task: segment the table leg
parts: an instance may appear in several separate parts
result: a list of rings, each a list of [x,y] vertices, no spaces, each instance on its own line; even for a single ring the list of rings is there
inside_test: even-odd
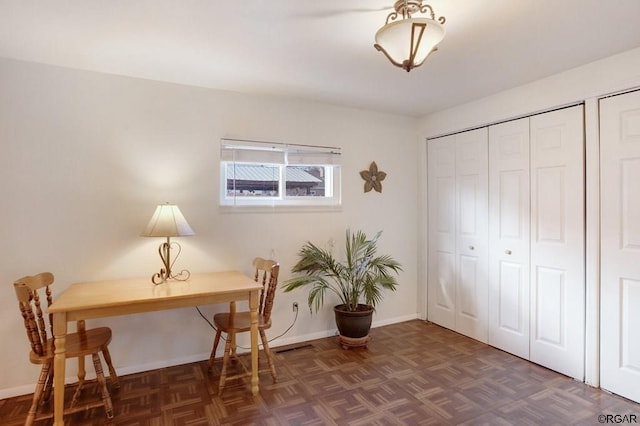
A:
[[[85,363],[85,358],[83,355],[82,357],[78,357],[78,378],[80,382],[84,382],[84,380],[86,376]],[[77,323],[77,332],[80,334],[84,332],[85,332],[86,327],[85,326],[85,321],[83,320],[78,320]]]
[[[258,291],[251,292],[249,304],[251,323],[250,331],[251,349],[251,370],[252,374],[251,379],[251,390],[253,395],[257,395],[259,390],[258,363],[258,302],[259,304],[258,296],[259,298]]]
[[[53,313],[53,332],[55,340],[54,371],[54,425],[63,425],[64,421],[63,417],[64,413],[64,394],[66,358],[65,354],[66,348],[65,349],[67,330],[67,326],[66,313],[63,312]]]
[[[236,302],[231,300],[230,305],[230,324],[231,328],[234,328],[234,323],[233,323],[236,311]],[[230,337],[231,339],[231,355],[233,359],[235,359],[237,355],[236,350],[236,334],[232,333]]]

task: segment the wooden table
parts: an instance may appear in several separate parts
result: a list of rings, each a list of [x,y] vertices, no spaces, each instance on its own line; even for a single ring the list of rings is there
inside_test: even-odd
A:
[[[49,313],[53,315],[53,333],[55,338],[54,377],[54,425],[63,425],[65,364],[65,343],[68,321],[79,321],[82,326],[84,319],[97,318],[178,308],[199,305],[248,300],[251,314],[251,390],[254,396],[258,393],[258,306],[259,292],[262,286],[249,277],[237,271],[192,274],[188,281],[177,281],[171,280],[155,286],[149,278],[122,279],[71,284],[49,307]]]

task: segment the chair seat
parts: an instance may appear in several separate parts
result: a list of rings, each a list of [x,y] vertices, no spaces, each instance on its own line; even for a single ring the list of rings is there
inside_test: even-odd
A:
[[[100,327],[87,330],[81,333],[71,333],[66,336],[65,345],[66,350],[65,354],[66,358],[73,358],[90,355],[101,350],[101,348],[105,348],[110,342],[112,337],[112,332],[110,328],[106,327]],[[49,362],[54,356],[54,338],[48,338],[45,350],[43,355],[39,355],[32,351],[30,353],[30,361],[35,364],[43,364]]]
[[[250,331],[251,320],[250,316],[250,312],[237,312],[233,315],[233,319],[231,319],[231,315],[228,311],[223,313],[214,314],[214,325],[219,329],[225,332],[231,331],[238,332],[246,332]],[[271,320],[265,321],[265,317],[262,315],[258,315],[258,328],[264,330],[270,328],[271,324]]]

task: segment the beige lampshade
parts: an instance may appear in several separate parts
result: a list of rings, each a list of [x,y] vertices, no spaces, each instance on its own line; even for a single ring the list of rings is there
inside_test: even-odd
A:
[[[408,70],[421,65],[429,55],[443,39],[445,35],[444,27],[438,22],[432,19],[424,18],[408,18],[385,24],[375,35],[376,44],[382,49],[393,63]],[[420,33],[419,25],[424,25],[424,32],[420,38]]]
[[[194,235],[194,233],[183,215],[177,205],[167,203],[158,205],[146,228],[141,235],[147,237],[165,237],[188,236]]]

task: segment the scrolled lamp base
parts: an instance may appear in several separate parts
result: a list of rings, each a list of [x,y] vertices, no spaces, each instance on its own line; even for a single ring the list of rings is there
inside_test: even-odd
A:
[[[181,251],[181,246],[175,242],[171,242],[169,237],[167,237],[167,241],[160,245],[158,251],[164,266],[159,272],[153,275],[151,279],[154,284],[160,284],[165,282],[170,279],[181,281],[185,281],[189,279],[190,275],[189,271],[185,269],[181,270],[177,275],[172,272],[172,268]],[[173,245],[177,249],[177,253],[171,262],[171,249]]]

